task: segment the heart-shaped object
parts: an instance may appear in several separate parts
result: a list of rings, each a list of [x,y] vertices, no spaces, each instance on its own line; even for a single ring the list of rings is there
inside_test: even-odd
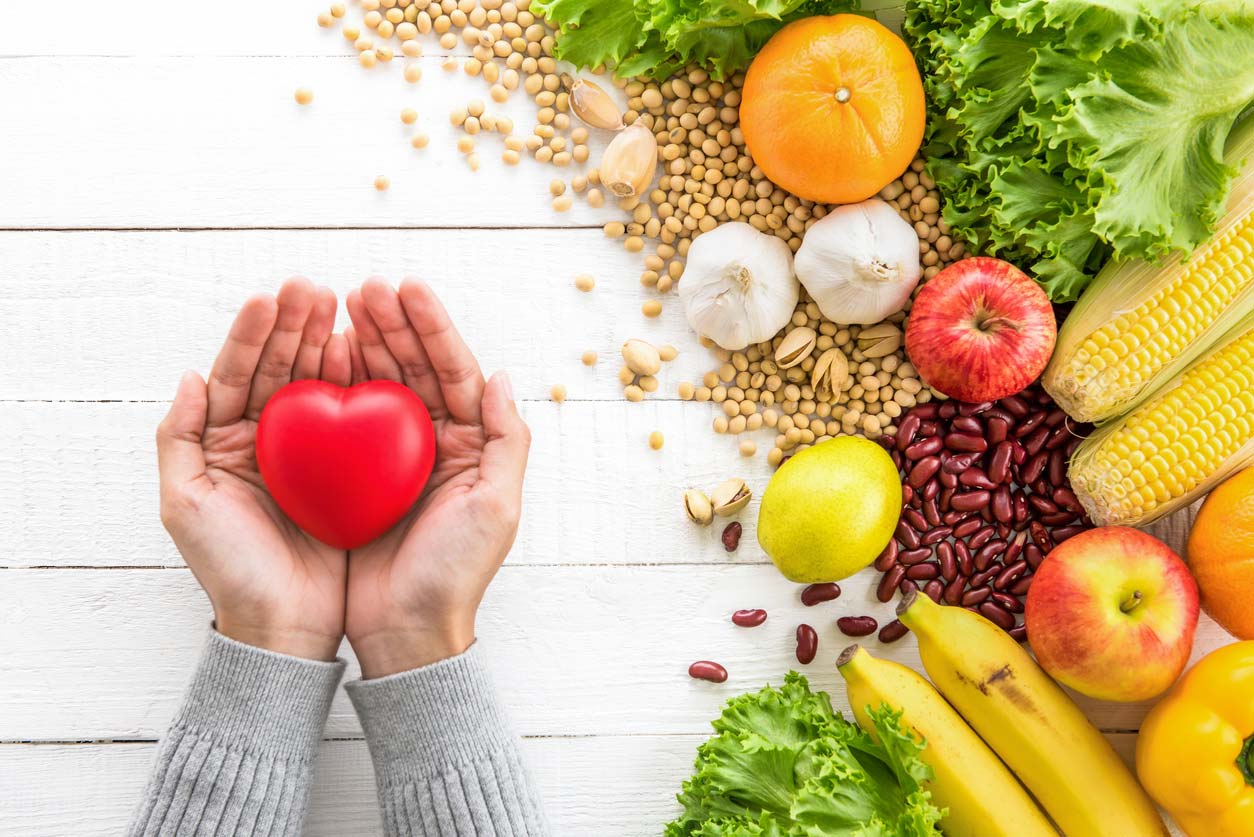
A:
[[[436,451],[434,431],[427,408],[414,392],[398,383],[384,380],[366,382],[347,388],[315,380],[299,380],[283,386],[264,406],[257,429],[256,450],[259,470],[271,495],[285,514],[310,535],[331,546],[348,550],[367,544],[389,530],[416,503],[433,469]]]

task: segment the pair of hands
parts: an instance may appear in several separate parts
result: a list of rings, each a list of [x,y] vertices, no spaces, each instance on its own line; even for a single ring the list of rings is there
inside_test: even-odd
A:
[[[192,371],[183,376],[171,409],[157,430],[162,521],[213,604],[218,632],[247,644],[309,659],[331,660],[347,635],[367,679],[407,670],[461,653],[473,642],[478,604],[515,538],[530,435],[515,406],[508,376],[500,372],[487,381],[437,298],[425,284],[407,279],[398,291],[374,278],[346,298],[352,328],[334,334],[336,299],[332,291],[293,278],[276,294],[251,297],[239,312],[207,381]],[[257,468],[254,444],[258,419],[268,399],[290,380],[314,378],[343,386],[371,379],[391,379],[412,388],[427,405],[435,428],[438,458],[422,497],[406,517],[380,539],[350,553],[319,543],[288,520],[267,492]]]

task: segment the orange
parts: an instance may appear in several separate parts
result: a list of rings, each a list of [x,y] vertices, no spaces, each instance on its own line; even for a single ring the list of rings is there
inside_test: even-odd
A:
[[[796,195],[822,203],[852,203],[872,197],[908,168],[922,140],[925,121],[925,101],[922,83],[912,55],[902,39],[871,18],[848,14],[803,18],[784,27],[772,37],[753,60],[743,86],[739,120],[750,155],[770,180]]]
[[[1200,588],[1202,606],[1213,619],[1239,639],[1254,640],[1254,468],[1248,468],[1233,476],[1211,492],[1201,507],[1189,536],[1187,547],[1187,559]]]

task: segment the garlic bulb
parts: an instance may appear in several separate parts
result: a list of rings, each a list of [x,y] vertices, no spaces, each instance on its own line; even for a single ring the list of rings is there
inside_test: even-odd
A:
[[[781,238],[758,231],[747,223],[734,222],[723,224],[697,237],[690,247],[679,290],[687,319],[693,329],[728,350],[740,350],[753,343],[769,340],[789,322],[799,298],[800,286],[794,275],[791,250]]]
[[[844,324],[874,324],[903,309],[921,278],[918,238],[914,230],[892,206],[876,197],[862,202],[834,208],[807,231],[795,258],[795,273],[827,319]]]

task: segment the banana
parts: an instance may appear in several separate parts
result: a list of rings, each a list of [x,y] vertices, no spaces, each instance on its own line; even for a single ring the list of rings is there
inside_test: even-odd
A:
[[[953,837],[1057,837],[1055,829],[1010,771],[925,678],[903,665],[874,657],[856,644],[844,650],[836,662],[838,670],[845,680],[848,698],[859,724],[874,735],[874,727],[866,712],[884,703],[903,712],[902,721],[928,745],[919,756],[934,770],[934,779],[927,785],[937,806],[948,808],[948,815],[939,823],[944,833]]]
[[[1148,837],[1169,834],[1154,805],[1110,745],[1079,708],[1017,642],[985,617],[963,608],[939,606],[928,597],[910,593],[899,603],[898,616],[917,636],[921,660],[934,685],[1017,775],[1067,837]]]

